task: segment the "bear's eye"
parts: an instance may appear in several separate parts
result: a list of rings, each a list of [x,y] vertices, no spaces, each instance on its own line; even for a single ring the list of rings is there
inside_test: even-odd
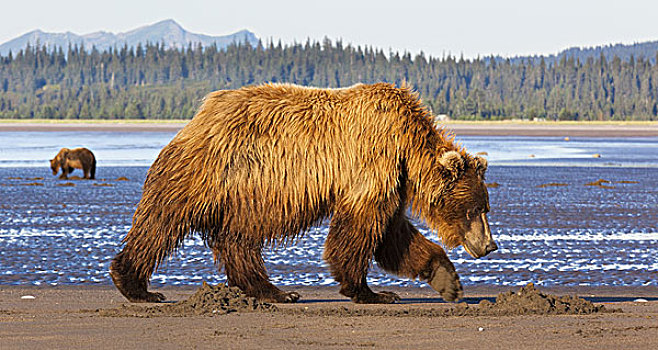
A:
[[[472,209],[471,209],[466,212],[466,216],[467,220],[471,220],[473,218],[477,217],[481,212],[482,211],[478,208],[474,208]]]
[[[485,214],[489,212],[488,208],[476,207],[471,209],[466,212],[466,216],[467,220],[478,217],[479,216],[484,213]]]

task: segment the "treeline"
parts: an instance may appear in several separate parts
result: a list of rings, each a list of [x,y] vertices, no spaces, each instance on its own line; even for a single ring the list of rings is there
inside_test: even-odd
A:
[[[541,60],[503,61],[490,58],[468,60],[451,56],[439,58],[383,51],[378,49],[356,47],[326,40],[289,45],[271,44],[255,46],[236,44],[220,51],[215,47],[191,46],[185,49],[166,49],[163,44],[150,44],[100,51],[76,46],[51,50],[44,47],[29,46],[17,53],[0,58],[0,118],[97,118],[108,119],[141,118],[170,119],[190,118],[204,96],[210,91],[266,82],[285,82],[322,87],[345,87],[359,82],[368,83],[384,81],[400,85],[405,81],[416,89],[435,114],[445,114],[455,119],[499,120],[511,118],[561,120],[658,120],[658,66],[647,59],[589,58],[584,61],[565,57],[553,63]]]

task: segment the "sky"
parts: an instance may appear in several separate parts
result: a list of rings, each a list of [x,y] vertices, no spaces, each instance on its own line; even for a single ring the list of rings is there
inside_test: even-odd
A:
[[[658,40],[658,26],[655,19],[658,12],[658,1],[644,0],[545,0],[541,1],[525,0],[362,0],[274,0],[264,1],[248,0],[216,1],[194,0],[112,0],[108,1],[82,0],[11,0],[3,2],[0,14],[0,44],[37,28],[47,32],[72,32],[78,34],[86,34],[98,31],[123,32],[166,19],[173,19],[188,31],[211,35],[225,35],[244,29],[250,30],[263,40],[287,43],[323,40],[327,38],[356,46],[369,46],[389,51],[420,53],[436,57],[449,55],[471,58],[493,55],[512,56],[553,54],[570,47],[586,47],[621,43],[630,44],[638,42]]]

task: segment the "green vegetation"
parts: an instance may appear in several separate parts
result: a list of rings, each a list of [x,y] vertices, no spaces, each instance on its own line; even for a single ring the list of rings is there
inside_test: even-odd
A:
[[[450,56],[438,58],[392,52],[387,55],[380,50],[350,46],[327,40],[321,43],[311,42],[286,46],[270,44],[265,46],[233,45],[222,51],[214,47],[189,47],[183,50],[167,49],[161,44],[148,44],[134,48],[125,47],[101,52],[77,47],[49,50],[44,47],[28,47],[14,55],[0,57],[0,118],[24,119],[181,119],[190,118],[204,96],[210,91],[266,82],[286,82],[323,87],[345,87],[359,82],[368,83],[384,81],[400,85],[405,81],[416,89],[435,114],[445,114],[455,119],[474,120],[528,119],[567,120],[658,120],[658,66],[647,59],[589,58],[582,62],[576,59],[564,57],[552,64],[542,59],[513,61],[492,58],[469,60]]]

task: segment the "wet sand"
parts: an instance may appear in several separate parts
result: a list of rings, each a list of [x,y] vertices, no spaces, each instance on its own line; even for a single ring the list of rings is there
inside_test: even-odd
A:
[[[356,305],[339,295],[334,287],[297,287],[303,298],[299,304],[276,304],[280,312],[238,312],[215,316],[107,316],[102,310],[122,307],[128,304],[115,289],[109,286],[70,286],[46,287],[0,286],[0,341],[2,349],[51,348],[79,349],[92,347],[105,349],[120,348],[188,349],[197,348],[256,349],[350,349],[358,348],[403,349],[518,349],[536,349],[570,348],[587,349],[643,349],[658,348],[658,287],[563,288],[541,289],[560,295],[577,294],[609,309],[621,308],[624,313],[597,313],[589,315],[465,316],[411,316],[419,310],[445,310],[456,305],[442,302],[430,289],[408,288],[386,288],[398,292],[403,299],[399,305]],[[513,288],[475,288],[466,289],[466,301],[471,305]],[[198,289],[192,286],[159,288],[171,300],[188,299]],[[360,312],[362,316],[331,315],[323,310],[345,309]],[[379,310],[388,310],[387,316],[374,316]],[[644,298],[648,302],[633,302],[638,298]],[[29,294],[35,299],[20,299]],[[143,307],[157,304],[138,304]]]
[[[477,136],[481,135],[502,136],[548,136],[571,137],[649,137],[658,136],[658,122],[634,123],[597,123],[570,123],[562,122],[552,123],[544,122],[540,123],[528,122],[454,122],[450,121],[443,124],[457,135],[470,135]],[[59,121],[55,122],[41,121],[36,122],[22,121],[18,122],[0,120],[0,132],[7,131],[104,131],[129,132],[169,132],[175,132],[181,129],[187,122],[183,121],[167,122],[132,121],[128,122],[95,122],[91,121],[71,122],[65,122]]]

